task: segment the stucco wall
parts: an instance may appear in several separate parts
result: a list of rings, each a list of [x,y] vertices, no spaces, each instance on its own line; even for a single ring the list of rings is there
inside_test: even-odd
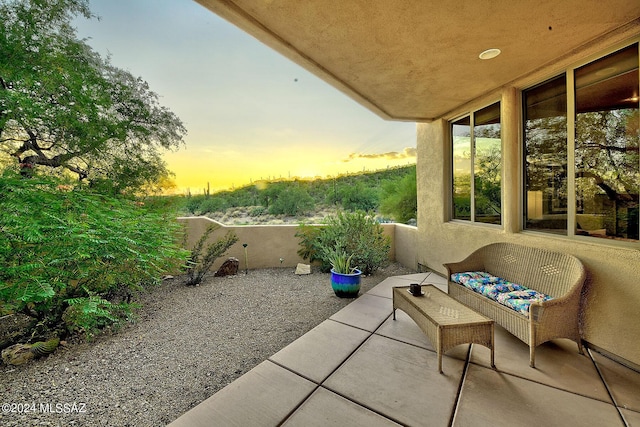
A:
[[[221,224],[220,228],[209,237],[209,242],[213,242],[229,231],[233,231],[238,237],[238,241],[230,249],[225,256],[216,261],[212,269],[216,270],[228,257],[237,257],[240,261],[240,269],[245,270],[245,249],[242,245],[246,243],[246,259],[249,269],[276,267],[294,267],[299,263],[309,263],[297,255],[298,245],[298,240],[295,236],[297,226],[291,225],[267,226],[263,225],[227,226]],[[206,217],[189,217],[177,219],[187,224],[188,232],[187,247],[191,248],[205,231],[214,221]],[[282,264],[279,258],[283,259]]]
[[[502,101],[503,156],[503,226],[495,226],[449,221],[450,155],[448,128],[448,119],[442,119],[426,124],[418,124],[418,154],[417,171],[418,181],[418,217],[417,252],[418,262],[438,272],[446,273],[442,263],[461,260],[478,247],[494,242],[503,241],[539,247],[573,254],[582,260],[589,272],[588,287],[584,309],[584,340],[618,357],[640,366],[640,263],[640,244],[622,245],[593,238],[571,238],[532,232],[520,232],[521,202],[520,119],[518,91],[512,87],[490,95],[476,105],[469,105],[469,109],[489,104],[498,100]]]
[[[258,225],[226,226],[219,223],[221,227],[209,237],[209,243],[214,241],[229,231],[233,231],[238,237],[238,242],[232,246],[226,255],[216,261],[212,267],[214,271],[229,257],[237,257],[240,261],[240,269],[245,269],[245,250],[242,245],[246,242],[248,269],[279,267],[291,267],[295,268],[298,263],[308,264],[308,260],[303,259],[296,253],[300,249],[299,240],[295,235],[298,225]],[[382,224],[385,234],[391,238],[391,246],[389,257],[391,261],[396,261],[397,245],[401,247],[403,254],[399,262],[410,268],[415,268],[415,227],[405,226],[396,238],[396,224]],[[210,225],[216,222],[206,217],[182,217],[177,220],[186,224],[187,228],[187,239],[186,246],[191,249],[200,237]],[[402,262],[406,259],[408,264]],[[280,258],[284,259],[281,263]]]
[[[418,263],[416,239],[417,239],[417,227],[401,224],[394,224],[393,231],[393,243],[395,255],[395,260],[402,265],[411,269],[418,271]]]

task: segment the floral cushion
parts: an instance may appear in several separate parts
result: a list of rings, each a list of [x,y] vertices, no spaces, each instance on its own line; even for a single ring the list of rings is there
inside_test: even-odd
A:
[[[492,276],[485,272],[479,271],[477,272],[470,272],[456,273],[451,275],[451,279],[457,283],[464,284],[470,280],[476,280],[485,278],[489,278]]]
[[[535,301],[541,302],[553,299],[549,296],[531,289],[523,290],[503,293],[497,296],[496,301],[521,313],[528,316],[531,303]]]
[[[451,280],[504,305],[527,316],[528,316],[530,304],[534,301],[545,301],[551,299],[552,297],[528,288],[522,285],[510,282],[497,276],[493,276],[485,272],[477,271],[473,272],[456,273],[451,275]]]

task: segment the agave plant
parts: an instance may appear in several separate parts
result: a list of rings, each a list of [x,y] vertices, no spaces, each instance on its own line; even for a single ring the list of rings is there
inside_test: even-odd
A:
[[[351,265],[354,254],[349,255],[342,249],[330,249],[325,251],[326,258],[328,259],[332,267],[332,269],[335,273],[346,274],[352,274],[356,271],[357,267]]]

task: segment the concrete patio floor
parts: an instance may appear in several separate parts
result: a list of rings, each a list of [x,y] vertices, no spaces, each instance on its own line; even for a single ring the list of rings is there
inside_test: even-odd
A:
[[[446,292],[446,279],[431,272],[388,278],[294,342],[171,423],[171,427],[228,426],[361,426],[365,427],[398,425],[415,426],[640,426],[640,374],[590,350],[579,356],[575,342],[562,339],[543,344],[536,349],[536,368],[529,368],[529,347],[497,325],[495,340],[496,371],[490,368],[490,350],[482,346],[465,344],[451,350],[443,356],[444,375],[437,372],[437,356],[429,340],[406,314],[398,309],[396,321],[392,320],[392,287],[419,282],[435,284]]]

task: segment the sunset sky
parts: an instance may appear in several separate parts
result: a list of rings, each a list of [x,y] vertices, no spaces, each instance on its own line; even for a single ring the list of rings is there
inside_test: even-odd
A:
[[[90,0],[91,11],[101,19],[76,21],[79,37],[89,37],[88,43],[103,56],[110,55],[113,64],[143,78],[160,97],[161,102],[181,118],[187,128],[186,147],[165,156],[180,192],[202,193],[208,182],[212,191],[239,187],[262,179],[327,176],[415,163],[416,124],[385,121],[321,80],[191,0]]]

